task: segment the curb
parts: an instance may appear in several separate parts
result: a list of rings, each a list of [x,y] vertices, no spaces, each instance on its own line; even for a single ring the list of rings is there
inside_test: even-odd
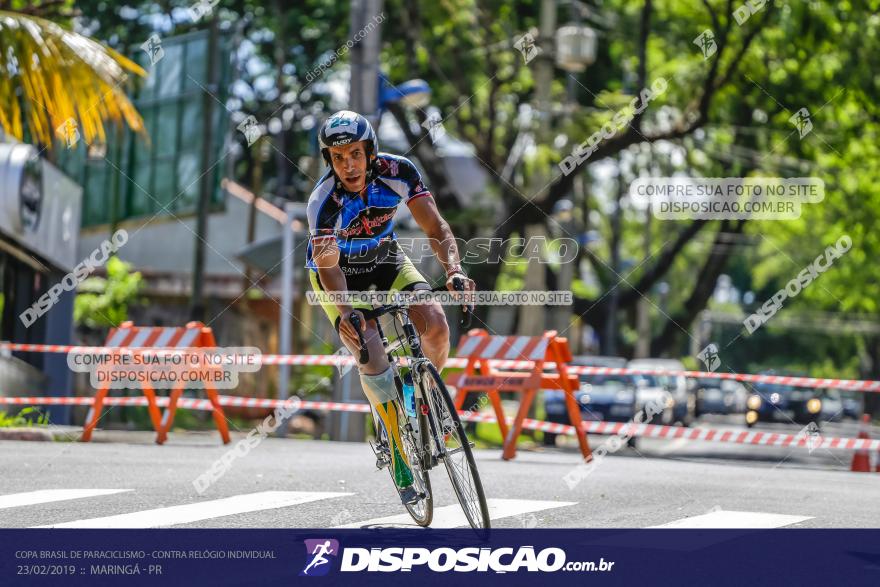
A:
[[[32,428],[4,428],[0,430],[0,440],[40,441],[54,441],[54,435],[48,430]]]

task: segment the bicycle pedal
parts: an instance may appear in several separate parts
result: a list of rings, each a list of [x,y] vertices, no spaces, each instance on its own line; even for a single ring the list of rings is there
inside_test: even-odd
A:
[[[374,444],[371,441],[369,444],[376,457],[376,466],[378,471],[391,465],[391,458],[390,451],[387,446],[387,445],[381,442]]]

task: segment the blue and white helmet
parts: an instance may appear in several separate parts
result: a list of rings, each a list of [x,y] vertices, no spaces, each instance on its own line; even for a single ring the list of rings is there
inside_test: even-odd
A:
[[[360,141],[368,141],[367,153],[368,165],[376,159],[378,152],[378,140],[373,128],[367,118],[353,111],[343,110],[331,115],[323,124],[318,134],[319,148],[326,163],[332,167],[329,154],[329,147],[340,146]]]

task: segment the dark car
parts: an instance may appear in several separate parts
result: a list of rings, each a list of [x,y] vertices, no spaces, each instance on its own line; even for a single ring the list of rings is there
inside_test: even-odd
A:
[[[864,392],[859,392],[851,390],[840,390],[843,407],[843,417],[851,419],[858,420],[863,412],[862,405],[862,400],[864,396]]]
[[[727,413],[724,403],[724,396],[721,386],[722,380],[713,378],[697,378],[695,387],[696,389],[695,415],[698,417],[705,414],[723,414]]]
[[[744,412],[748,394],[744,386],[740,382],[717,378],[708,378],[702,377],[694,380],[695,394],[695,416],[707,414],[731,414]]]
[[[821,390],[809,388],[799,388],[787,385],[773,384],[756,384],[753,388],[753,392],[747,400],[746,423],[749,428],[759,421],[774,422],[793,422],[797,424],[806,424],[812,422],[818,422],[823,420]]]
[[[631,420],[636,413],[636,381],[631,375],[595,375],[581,374],[579,378],[580,386],[575,396],[580,408],[581,418],[585,421],[594,421],[598,420],[624,422]],[[570,424],[563,391],[559,390],[546,390],[543,392],[546,421],[565,424]],[[577,366],[623,367],[626,363],[625,359],[614,357],[576,357],[570,364]],[[557,434],[544,432],[544,445],[554,445]]]

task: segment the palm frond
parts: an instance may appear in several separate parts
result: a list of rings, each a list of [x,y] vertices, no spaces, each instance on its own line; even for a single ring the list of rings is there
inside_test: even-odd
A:
[[[6,133],[22,141],[26,127],[33,141],[51,147],[57,129],[62,128],[69,119],[73,119],[86,143],[105,142],[105,121],[124,122],[134,131],[143,132],[143,121],[127,96],[123,87],[131,72],[144,77],[145,71],[129,59],[89,38],[67,30],[46,19],[14,12],[0,11],[0,125]]]

